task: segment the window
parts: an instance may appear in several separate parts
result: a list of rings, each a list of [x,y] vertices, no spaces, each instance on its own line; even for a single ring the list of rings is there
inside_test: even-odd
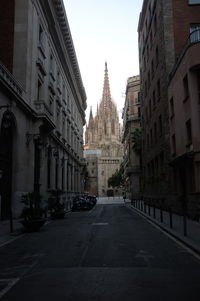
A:
[[[191,120],[189,119],[186,123],[186,146],[189,146],[192,142],[192,133],[191,124]]]
[[[158,47],[156,47],[156,52],[155,56],[156,62],[156,68],[158,66],[159,62],[159,54]]]
[[[175,156],[176,152],[176,142],[175,135],[173,135],[172,138],[172,156]]]
[[[160,115],[159,118],[159,135],[162,136],[163,129],[162,124],[162,115]]]
[[[111,131],[114,136],[115,134],[115,122],[116,121],[112,120],[111,125]]]
[[[146,114],[146,118],[145,118],[148,123],[148,118],[149,120],[148,115],[148,109],[147,107],[145,112]]]
[[[184,96],[184,101],[186,101],[189,95],[189,91],[188,80],[188,76],[187,75],[183,78],[183,82]]]
[[[157,29],[157,15],[155,13],[154,20],[154,35],[156,33]]]
[[[145,80],[145,96],[147,96],[147,82]]]
[[[173,118],[174,116],[174,103],[173,96],[170,100],[170,111],[171,115],[170,118]]]
[[[149,116],[151,119],[152,113],[152,103],[150,98],[149,103]]]
[[[40,24],[39,29],[39,43],[43,44],[41,43],[43,43],[43,38],[44,32],[42,27]]]
[[[139,106],[138,109],[138,117],[141,117],[141,111]]]
[[[154,77],[154,61],[152,59],[151,66],[151,70],[152,80]]]
[[[157,125],[155,121],[154,126],[154,140],[156,144],[157,142]]]
[[[150,78],[150,71],[148,71],[148,89],[150,86],[151,81]]]
[[[155,111],[156,105],[156,100],[155,89],[153,92],[153,108]]]
[[[152,50],[153,41],[152,34],[152,30],[150,33],[150,46]]]
[[[52,52],[50,55],[50,62],[49,60],[50,67],[50,71],[54,76],[54,58]]]
[[[41,100],[42,88],[42,84],[39,80],[38,82],[37,89],[37,100]]]
[[[150,143],[152,147],[153,144],[153,132],[151,128],[150,133]]]
[[[188,0],[188,4],[195,5],[196,4],[200,4],[200,0]]]
[[[161,152],[159,158],[160,156],[160,173],[163,174],[164,172],[164,154],[165,153]]]
[[[161,89],[160,80],[158,80],[157,83],[157,97],[158,103],[160,101],[161,93]]]
[[[149,150],[150,145],[149,134],[147,134],[147,150]]]
[[[195,24],[190,24],[190,42],[193,43],[200,41],[200,23],[193,23]]]

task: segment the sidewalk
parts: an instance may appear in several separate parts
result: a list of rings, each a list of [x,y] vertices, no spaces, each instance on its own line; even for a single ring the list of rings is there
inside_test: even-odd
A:
[[[9,243],[10,241],[14,240],[18,237],[23,233],[23,227],[19,220],[17,219],[13,219],[13,232],[11,232],[10,227],[10,220],[0,221],[0,247],[5,244]]]
[[[11,230],[10,221],[8,220],[0,221],[0,247],[13,241],[14,240],[15,240],[20,236],[24,234],[25,232],[24,228],[20,221],[23,219],[13,219],[13,232],[11,232]],[[50,215],[47,216],[47,221],[49,221],[51,220]],[[71,212],[71,209],[67,209],[69,210],[66,210],[66,214]],[[47,222],[44,224],[46,225],[49,223]]]
[[[127,202],[127,206],[134,210],[155,224],[163,230],[175,238],[194,251],[200,254],[200,222],[194,221],[188,218],[184,220],[183,216],[180,216],[176,214],[165,211],[163,211],[158,208],[154,208],[146,205],[146,208],[143,201],[138,201],[132,202]]]

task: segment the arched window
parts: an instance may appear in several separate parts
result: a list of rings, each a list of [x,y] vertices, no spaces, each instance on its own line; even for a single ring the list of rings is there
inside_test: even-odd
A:
[[[115,134],[115,122],[116,121],[112,120],[111,127],[111,131],[114,136]]]
[[[107,126],[105,121],[104,126],[104,132],[106,136],[107,134]]]

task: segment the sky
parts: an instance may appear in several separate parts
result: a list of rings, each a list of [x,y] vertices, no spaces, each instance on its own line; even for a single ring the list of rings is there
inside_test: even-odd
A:
[[[68,20],[75,48],[81,74],[87,97],[87,106],[86,117],[87,122],[91,105],[95,115],[97,105],[100,101],[102,97],[105,63],[107,61],[109,77],[111,94],[113,100],[117,105],[120,119],[125,99],[125,92],[127,79],[132,76],[139,74],[138,53],[138,36],[137,31],[139,16],[142,6],[142,0],[64,0]]]

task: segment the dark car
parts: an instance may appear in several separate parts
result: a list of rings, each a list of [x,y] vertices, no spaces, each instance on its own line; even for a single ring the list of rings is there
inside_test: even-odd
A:
[[[96,205],[97,201],[97,197],[94,195],[87,195],[86,199],[91,203],[92,207]]]
[[[73,201],[72,211],[86,210],[90,210],[92,207],[91,202],[84,197],[80,196],[76,196]]]

